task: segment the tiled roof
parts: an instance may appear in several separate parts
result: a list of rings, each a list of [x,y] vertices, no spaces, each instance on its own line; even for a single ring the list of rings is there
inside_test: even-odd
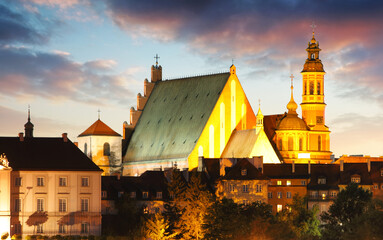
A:
[[[371,180],[375,183],[383,183],[383,177],[381,173],[382,170],[383,172],[383,162],[371,162]]]
[[[115,136],[122,136],[116,132],[99,119],[98,120],[91,125],[91,126],[78,136],[79,137],[83,136],[96,135]]]
[[[227,180],[267,180],[270,178],[268,178],[259,170],[251,163],[246,159],[240,159],[227,173],[226,175],[222,177],[222,179]],[[243,169],[246,169],[246,173],[245,175],[241,174]]]
[[[263,164],[263,174],[272,179],[307,179],[309,178],[308,169],[308,165],[306,164],[295,164],[295,170],[293,174],[292,169],[292,164],[288,164],[284,163],[285,164]]]
[[[307,187],[310,190],[323,190],[334,189],[338,189],[339,182],[340,178],[340,170],[339,165],[335,164],[311,164],[311,175],[310,182]],[[320,178],[322,177],[326,178],[326,184],[320,184],[318,183],[318,179]]]
[[[26,170],[39,171],[52,170],[71,171],[75,170],[86,171],[103,171],[95,164],[76,146],[68,139],[68,141],[64,142],[63,138],[24,138],[24,141],[20,141],[19,137],[0,137],[0,154],[5,153],[10,166],[14,170]]]
[[[123,162],[146,160],[179,159],[186,159],[194,148],[228,79],[231,73],[224,73],[180,79],[157,82],[148,100],[137,124],[130,141]]]
[[[359,175],[361,180],[360,184],[363,185],[372,185],[372,182],[370,174],[368,171],[367,163],[344,163],[344,170],[340,172],[340,185],[346,185],[350,183],[351,181],[352,176]]]

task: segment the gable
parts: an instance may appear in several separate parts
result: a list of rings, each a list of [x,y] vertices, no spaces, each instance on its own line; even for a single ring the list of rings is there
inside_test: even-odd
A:
[[[202,76],[158,82],[150,96],[132,136],[123,162],[149,160],[174,159],[186,159],[194,148],[225,85],[229,77],[229,73],[218,74]]]

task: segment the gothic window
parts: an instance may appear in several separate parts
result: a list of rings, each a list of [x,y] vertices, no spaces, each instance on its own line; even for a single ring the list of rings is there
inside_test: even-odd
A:
[[[317,83],[317,95],[321,95],[321,92],[320,94],[321,90],[321,84],[319,80]]]
[[[289,151],[293,151],[293,138],[291,135],[288,139],[288,149]]]
[[[318,151],[321,151],[322,149],[322,140],[321,136],[318,136]]]
[[[314,93],[314,81],[310,81],[310,87],[309,85],[310,89],[310,95],[313,95]]]
[[[110,156],[110,144],[106,142],[105,144],[104,142],[103,150],[104,156]]]
[[[209,156],[210,158],[214,158],[214,126],[212,125],[210,125],[209,130]]]

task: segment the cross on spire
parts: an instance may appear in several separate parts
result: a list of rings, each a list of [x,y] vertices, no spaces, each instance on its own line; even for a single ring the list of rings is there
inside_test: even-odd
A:
[[[30,105],[28,103],[28,121],[30,121]]]
[[[156,56],[153,58],[156,59],[156,67],[158,64],[158,60],[160,57],[158,55],[157,53]]]
[[[261,103],[261,99],[258,99],[259,107],[260,109]]]
[[[312,29],[313,35],[314,35],[315,28],[317,27],[315,24],[314,20],[311,25],[310,25]]]
[[[234,65],[234,58],[232,58],[232,65]]]
[[[99,108],[98,110],[98,120],[100,120],[100,112],[101,112]]]
[[[291,87],[293,87],[293,81],[294,77],[292,73],[290,76],[291,80]]]

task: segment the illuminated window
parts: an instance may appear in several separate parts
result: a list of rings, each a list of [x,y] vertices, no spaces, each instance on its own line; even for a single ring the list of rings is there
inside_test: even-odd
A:
[[[81,180],[81,186],[84,187],[89,187],[89,177],[82,177]]]
[[[299,140],[299,151],[303,151],[303,140],[301,137]]]
[[[136,198],[136,193],[134,190],[133,192],[130,192],[129,196],[131,196],[129,197],[133,199]],[[174,199],[174,195],[173,193],[173,197]]]
[[[44,211],[44,199],[40,198],[38,198],[37,201],[37,211],[40,212]]]
[[[235,190],[235,188],[233,184],[229,184],[229,192],[234,192]]]
[[[156,198],[158,199],[162,199],[162,192],[156,192]]]
[[[15,186],[22,186],[22,178],[20,177],[16,177],[15,180]]]
[[[321,193],[321,197],[324,201],[325,200],[327,196],[328,195],[324,192]]]
[[[247,174],[247,169],[242,169],[241,171],[241,175],[244,176],[248,175]]]
[[[311,85],[309,85],[310,95],[312,95],[314,94],[314,81],[311,80],[309,84]]]
[[[286,192],[286,198],[291,198],[291,192]]]
[[[291,181],[289,180],[287,180],[286,183],[286,185],[291,185]]]
[[[360,176],[352,176],[351,178],[351,182],[356,183],[360,183],[361,181],[361,180]]]
[[[317,95],[320,95],[321,85],[319,80],[317,83]]]
[[[301,185],[306,185],[306,181],[305,180],[301,180]]]
[[[280,180],[278,180],[277,183],[277,185],[282,185],[282,181]]]
[[[214,158],[214,126],[212,125],[210,125],[209,130],[209,156],[210,158]]]
[[[321,151],[322,149],[322,137],[320,136],[318,136],[318,151]]]
[[[316,198],[314,199],[318,198],[318,192],[316,191],[311,191],[310,194],[311,198]]]
[[[262,192],[262,184],[257,184],[256,187],[256,192],[259,192],[257,193]]]
[[[16,198],[15,200],[14,198],[14,211],[17,212],[21,212],[21,200],[20,198]]]
[[[326,178],[324,177],[319,177],[318,180],[318,184],[326,184]]]
[[[271,199],[273,198],[273,196],[272,192],[268,192],[268,198]]]
[[[279,204],[277,206],[277,212],[281,212],[282,210],[282,206],[283,205]]]
[[[110,144],[107,142],[105,142],[103,146],[103,155],[106,156],[110,156]]]
[[[67,185],[67,177],[60,177],[59,180],[59,186],[62,187],[66,187]]]
[[[66,233],[67,232],[66,229],[66,225],[62,224],[59,224],[59,233]]]
[[[291,207],[287,205],[286,208],[288,211],[289,212],[293,211],[292,210],[292,208]]]
[[[44,233],[43,228],[43,224],[37,224],[36,227],[36,233]]]
[[[337,196],[337,192],[335,191],[331,191],[330,193],[330,197],[333,198],[335,198]]]
[[[280,199],[284,196],[283,195],[282,192],[277,192],[277,198]]]
[[[315,59],[315,54],[313,52],[311,55],[311,59]]]
[[[82,198],[81,201],[81,212],[88,212],[89,210],[89,199],[86,198]]]
[[[66,212],[67,210],[67,199],[62,199],[64,198],[60,199],[59,200],[59,212]]]
[[[143,192],[142,195],[143,199],[147,199],[148,197],[148,192]]]
[[[249,189],[249,186],[246,184],[242,186],[242,189],[244,193],[248,193]]]
[[[82,234],[86,234],[89,233],[89,223],[81,223],[81,232]]]
[[[44,178],[42,177],[38,177],[37,180],[37,186],[44,186]]]
[[[289,151],[293,151],[294,150],[293,147],[294,147],[293,142],[293,138],[294,137],[290,136],[288,138],[288,149]]]

